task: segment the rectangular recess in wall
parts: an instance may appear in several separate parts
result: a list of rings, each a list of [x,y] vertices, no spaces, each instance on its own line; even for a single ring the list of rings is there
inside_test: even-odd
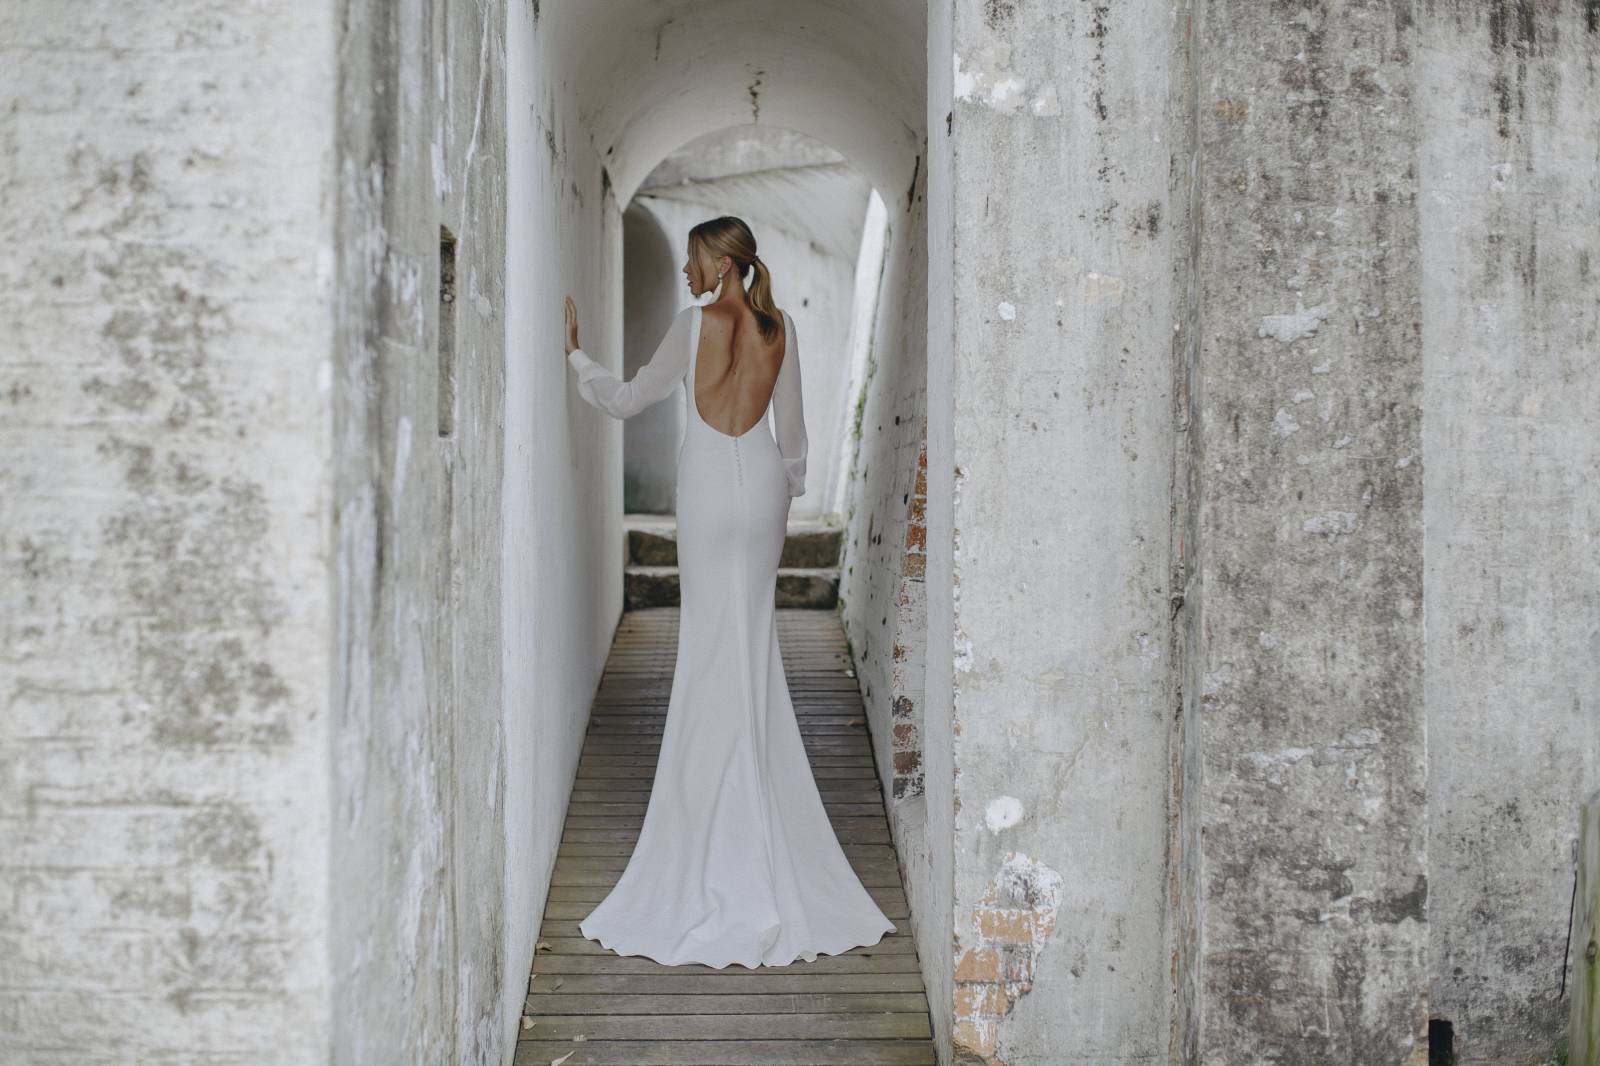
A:
[[[455,319],[457,239],[447,226],[440,226],[439,281],[438,370],[438,436],[450,437],[454,432],[456,354],[455,349]]]

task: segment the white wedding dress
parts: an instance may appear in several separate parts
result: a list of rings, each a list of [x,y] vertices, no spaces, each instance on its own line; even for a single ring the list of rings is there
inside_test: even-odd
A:
[[[792,498],[804,492],[807,447],[794,323],[784,311],[785,349],[766,414],[737,438],[704,423],[695,404],[694,375],[703,309],[694,303],[678,313],[649,362],[625,383],[577,348],[569,355],[584,399],[614,417],[625,418],[683,388],[687,419],[677,465],[677,538],[681,599],[677,655],[658,764],[638,841],[616,886],[580,924],[581,934],[622,955],[643,955],[665,964],[780,965],[875,943],[896,928],[872,899],[841,849],[815,783],[789,693],[777,636],[774,586]]]

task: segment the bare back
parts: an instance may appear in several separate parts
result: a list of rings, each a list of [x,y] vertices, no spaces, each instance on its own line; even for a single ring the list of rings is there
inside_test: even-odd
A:
[[[755,313],[749,309],[707,307],[702,308],[701,328],[694,372],[695,403],[701,419],[717,431],[736,438],[751,430],[763,417],[770,402],[787,343],[782,311],[778,311],[779,327],[770,343],[761,335]]]

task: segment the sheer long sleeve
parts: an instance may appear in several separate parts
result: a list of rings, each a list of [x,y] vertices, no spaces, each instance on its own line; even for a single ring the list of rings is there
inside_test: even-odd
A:
[[[788,481],[788,492],[791,497],[803,495],[805,491],[808,440],[804,420],[800,355],[795,328],[792,319],[784,312],[788,333],[785,352],[775,384],[772,398],[774,433]]]
[[[693,353],[689,351],[692,314],[697,307],[689,305],[678,312],[649,361],[637,370],[630,380],[624,381],[593,359],[579,347],[568,353],[568,362],[578,373],[578,390],[584,400],[615,418],[625,419],[668,397],[686,376]]]

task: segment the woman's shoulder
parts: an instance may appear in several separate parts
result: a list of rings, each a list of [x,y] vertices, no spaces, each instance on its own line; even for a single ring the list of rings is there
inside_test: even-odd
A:
[[[727,338],[730,342],[740,329],[739,320],[743,319],[746,328],[755,328],[764,336],[765,330],[758,327],[758,320],[753,309],[743,312],[736,309],[719,307],[714,304],[690,304],[688,310],[691,314],[696,307],[703,312],[704,329],[710,336]],[[775,317],[779,327],[778,335],[766,341],[764,346],[773,351],[783,350],[783,337],[795,327],[788,311],[774,307]]]

